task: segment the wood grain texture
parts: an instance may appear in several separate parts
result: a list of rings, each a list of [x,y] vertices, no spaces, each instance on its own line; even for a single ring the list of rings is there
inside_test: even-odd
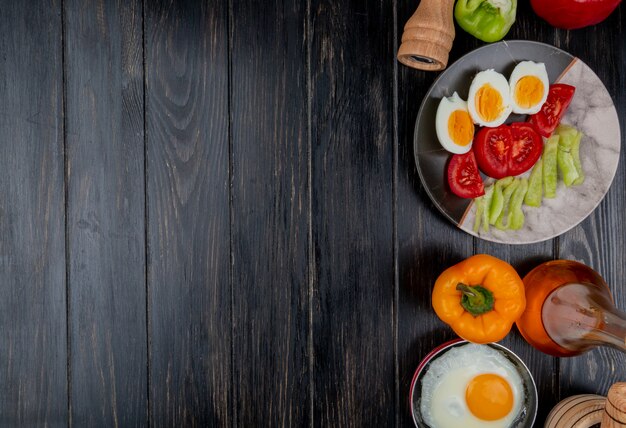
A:
[[[373,1],[343,2],[311,1],[311,36],[312,143],[312,204],[315,277],[313,293],[313,426],[391,426],[395,423],[394,299],[393,220],[393,66],[394,56],[392,3]]]
[[[66,313],[64,216],[63,91],[61,2],[57,1],[31,1],[27,5],[9,0],[0,3],[0,137],[0,425],[14,427],[48,426],[65,427],[68,422],[66,355]]]
[[[624,165],[624,141],[626,141],[626,51],[624,47],[626,36],[626,14],[622,5],[607,20],[597,26],[576,31],[562,33],[562,48],[579,57],[593,69],[608,89],[616,106],[620,122],[622,143],[620,161],[614,181],[605,198],[594,212],[578,226],[560,238],[559,257],[581,261],[599,272],[610,286],[617,307],[622,310],[626,309],[626,286],[624,280],[626,276],[626,247],[623,240],[626,235],[626,169]],[[562,360],[560,373],[563,396],[579,393],[597,393],[605,396],[612,383],[626,380],[626,354],[605,347],[590,352],[578,357]]]
[[[65,4],[65,29],[68,203],[67,221],[69,261],[71,385],[70,390],[71,421],[73,426],[147,426],[147,360],[145,272],[144,145],[142,14],[141,1],[67,0]]]
[[[230,284],[228,98],[228,62],[227,3],[219,1],[149,1],[145,3],[147,160],[149,317],[151,340],[151,421],[156,426],[231,426],[231,293]]]
[[[398,426],[407,427],[414,426],[409,406],[410,382],[421,359],[436,346],[456,337],[452,330],[436,317],[431,304],[431,295],[434,282],[442,271],[470,256],[473,252],[473,238],[457,228],[444,217],[433,204],[421,183],[416,167],[414,155],[414,127],[422,99],[439,73],[419,71],[398,64],[397,74],[398,96],[397,111],[398,117],[397,206],[398,284],[399,294],[397,316],[397,349],[399,383],[398,388],[399,399],[397,411]],[[416,2],[398,2],[397,19],[397,34],[400,35],[405,22],[415,12]],[[450,54],[449,65],[470,47],[457,36]]]
[[[231,82],[232,152],[233,177],[232,188],[233,313],[234,325],[233,343],[234,399],[235,424],[244,427],[260,425],[289,427],[306,426],[310,420],[309,363],[308,341],[309,325],[309,211],[310,188],[308,182],[309,147],[307,118],[306,27],[306,2],[295,0],[280,0],[260,2],[256,0],[237,0],[232,3]]]

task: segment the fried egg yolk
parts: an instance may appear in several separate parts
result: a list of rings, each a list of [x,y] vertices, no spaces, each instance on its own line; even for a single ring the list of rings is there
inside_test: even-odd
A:
[[[515,85],[514,95],[517,105],[524,108],[530,108],[537,105],[542,99],[545,92],[544,84],[538,77],[530,75],[522,78]]]
[[[454,143],[461,146],[466,146],[472,142],[474,134],[474,124],[468,112],[461,110],[456,110],[449,115],[448,124],[448,134]]]
[[[490,373],[477,375],[469,381],[466,391],[466,404],[473,415],[482,420],[491,421],[501,419],[510,413],[514,404],[512,388],[504,378],[496,374]]]
[[[500,115],[504,109],[503,103],[503,99],[499,91],[497,90],[491,85],[487,83],[480,87],[477,92],[475,98],[475,103],[476,111],[481,118],[486,122],[490,122],[496,120]]]

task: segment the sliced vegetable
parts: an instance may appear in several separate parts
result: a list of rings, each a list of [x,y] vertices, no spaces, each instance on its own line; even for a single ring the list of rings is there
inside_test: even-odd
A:
[[[476,206],[476,211],[473,229],[474,232],[478,232],[482,219],[483,213],[485,209],[484,195],[474,199],[474,203]]]
[[[535,165],[530,175],[528,185],[528,189],[524,201],[525,204],[534,207],[538,207],[541,205],[543,193],[543,185],[542,181],[543,171],[543,159],[539,159]]]
[[[485,194],[483,197],[483,201],[484,207],[481,220],[482,222],[482,229],[485,233],[489,231],[489,213],[493,198],[495,185],[492,184],[485,189]]]
[[[494,184],[486,187],[484,195],[474,199],[474,203],[476,204],[476,208],[474,224],[473,228],[474,232],[478,232],[482,223],[482,232],[489,232],[489,211],[491,204],[494,191]]]
[[[502,212],[504,207],[504,200],[503,189],[513,182],[514,178],[512,177],[507,177],[497,181],[494,186],[494,191],[491,206],[489,210],[489,224],[494,225]]]
[[[474,150],[479,167],[484,173],[491,177],[498,179],[509,176],[508,171],[508,154],[512,139],[512,135],[510,127],[505,124],[495,128],[484,127],[476,134],[474,142]]]
[[[456,195],[462,198],[475,198],[484,194],[484,185],[479,173],[475,157],[473,151],[463,154],[456,154],[451,157],[448,167],[448,181],[451,191]]]
[[[541,155],[543,141],[532,126],[526,123],[514,123],[509,126],[504,124],[496,128],[483,127],[476,135],[473,148],[479,168],[488,176],[498,179],[505,177],[518,175],[528,170],[534,165]]]
[[[531,0],[532,7],[536,14],[553,26],[566,29],[575,29],[597,24],[607,18],[619,4],[621,0]]]
[[[559,124],[555,132],[564,140],[561,144],[570,147],[571,143],[574,139],[579,133],[577,129],[569,125],[563,124]]]
[[[577,178],[575,178],[571,184],[578,185],[583,183],[585,176],[582,168],[579,151],[581,141],[583,134],[572,126],[562,124],[557,127],[556,133],[560,136],[559,148],[564,146],[571,155],[572,161],[577,173]]]
[[[573,139],[562,137],[564,136],[559,135],[559,140],[557,154],[557,165],[561,173],[565,185],[569,187],[578,177],[578,173],[571,152],[571,146]]]
[[[541,155],[543,147],[543,143],[542,139],[537,133],[532,126],[526,123],[512,123],[510,126],[512,134],[512,143],[509,155],[508,174],[515,176],[521,174],[530,169],[537,161]]]
[[[544,194],[545,198],[553,198],[556,196],[557,178],[557,155],[559,139],[559,135],[554,135],[547,140],[544,146],[543,161],[543,172]]]
[[[455,8],[454,15],[456,20],[460,27],[470,34],[479,39],[486,42],[493,42],[501,40],[507,33],[515,21],[516,16],[517,0],[458,0]]]
[[[527,177],[519,180],[519,184],[511,198],[509,209],[508,227],[513,230],[518,230],[522,228],[525,220],[525,216],[522,208],[522,204],[527,193],[529,185]]]
[[[523,282],[513,267],[507,263],[492,256],[479,254],[471,257],[445,270],[436,280],[432,296],[432,305],[438,317],[444,322],[451,326],[455,333],[464,339],[476,343],[486,343],[499,341],[507,335],[513,324],[522,314],[526,305],[525,292]]]
[[[503,203],[504,207],[495,223],[495,227],[499,229],[504,230],[509,228],[510,215],[509,217],[510,209],[510,201],[513,194],[516,190],[520,184],[520,179],[514,179],[511,183],[504,188],[503,193]]]
[[[572,183],[575,185],[579,185],[583,183],[585,179],[585,175],[582,167],[579,150],[580,150],[580,143],[582,139],[583,135],[581,132],[579,132],[571,147],[571,152],[574,162],[574,164],[578,173],[578,178]]]
[[[553,133],[562,118],[574,95],[575,87],[564,84],[551,84],[548,94],[548,98],[539,112],[530,116],[529,121],[534,127],[539,134],[547,138]]]

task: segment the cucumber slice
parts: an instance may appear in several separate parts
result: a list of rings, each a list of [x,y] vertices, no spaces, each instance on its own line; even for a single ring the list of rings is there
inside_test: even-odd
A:
[[[482,224],[482,232],[489,232],[489,213],[493,197],[494,191],[495,186],[493,184],[485,188],[485,194],[482,196],[483,200],[483,206],[481,222]]]
[[[543,157],[543,172],[544,194],[545,198],[553,198],[556,196],[557,178],[557,159],[558,145],[560,137],[557,135],[552,135],[545,143]]]
[[[483,215],[483,214],[485,207],[483,196],[485,195],[478,197],[474,198],[474,202],[476,205],[476,210],[475,219],[473,227],[473,232],[478,232],[481,222]]]
[[[495,184],[495,186],[491,204],[489,210],[489,224],[494,225],[502,212],[504,208],[504,204],[503,189],[504,188],[513,182],[513,177],[508,177],[498,180]]]
[[[527,178],[522,178],[519,183],[511,198],[509,211],[508,227],[513,230],[518,230],[522,228],[524,224],[525,218],[522,208],[522,204],[529,188],[529,182]]]
[[[569,148],[564,148],[559,144],[557,152],[557,165],[563,179],[564,184],[569,187],[579,176],[575,165],[574,160]]]
[[[509,229],[509,224],[510,218],[509,213],[510,209],[509,205],[511,197],[520,184],[520,179],[514,179],[511,183],[504,188],[503,192],[503,208],[495,223],[496,228],[503,230]]]
[[[571,148],[571,152],[573,159],[575,167],[578,173],[578,178],[575,179],[573,183],[575,185],[579,185],[583,183],[585,179],[585,175],[582,168],[579,151],[580,147],[580,143],[584,134],[579,131],[573,143]]]
[[[577,129],[568,125],[562,124],[557,127],[556,132],[561,139],[560,143],[566,147],[571,147],[573,140],[575,139],[579,132]]]
[[[528,190],[525,196],[524,202],[525,204],[533,207],[537,207],[541,206],[542,199],[543,193],[543,185],[542,181],[543,171],[543,158],[540,158],[535,165],[532,170],[529,178],[528,185]]]

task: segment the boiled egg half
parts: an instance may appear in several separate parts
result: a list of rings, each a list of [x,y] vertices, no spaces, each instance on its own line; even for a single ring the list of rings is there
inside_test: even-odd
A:
[[[452,96],[442,98],[439,104],[436,115],[436,129],[437,137],[444,149],[452,153],[459,154],[467,153],[471,148],[474,135],[474,125],[468,111],[467,102],[461,99],[455,91]]]
[[[468,99],[468,111],[475,124],[482,126],[492,127],[496,127],[504,123],[510,114],[512,110],[509,85],[505,77],[492,69],[478,72],[470,85]]]
[[[511,104],[513,113],[526,114],[534,114],[538,112],[547,99],[549,88],[549,82],[547,72],[544,64],[531,61],[524,61],[517,64],[512,73],[509,80]]]
[[[420,409],[424,421],[432,428],[486,428],[509,427],[521,411],[524,399],[523,381],[515,367],[506,357],[496,350],[486,345],[470,344],[452,348],[440,357],[432,361],[422,380],[422,391]]]

